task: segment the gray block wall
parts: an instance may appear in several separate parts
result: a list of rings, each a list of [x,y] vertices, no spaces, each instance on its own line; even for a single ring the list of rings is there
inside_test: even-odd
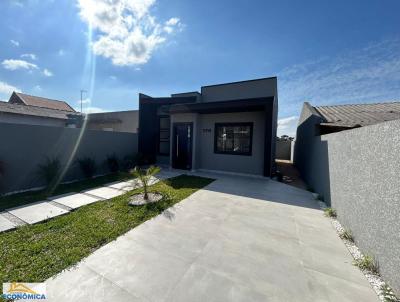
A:
[[[398,295],[400,295],[400,180],[399,176],[400,166],[400,120],[392,121],[341,132],[320,136],[312,131],[318,118],[307,108],[303,111],[298,130],[295,148],[295,163],[308,185],[320,195],[337,210],[338,218],[342,225],[353,233],[356,243],[364,253],[375,257],[379,264],[381,274]]]
[[[292,145],[292,141],[288,141],[278,140],[276,142],[276,159],[287,160],[291,160],[291,153]]]
[[[107,155],[115,154],[120,159],[128,155],[133,155],[137,153],[137,134],[112,132],[92,130],[80,131],[83,129],[78,129],[58,127],[3,123],[0,123],[0,161],[4,162],[5,170],[5,175],[0,181],[0,188],[3,193],[29,189],[31,188],[43,186],[44,183],[37,173],[38,165],[44,162],[47,158],[59,158],[66,172],[63,181],[69,181],[79,179],[83,177],[79,168],[76,163],[76,159],[84,157],[92,157],[96,162],[98,167],[97,174],[107,173],[108,171],[105,161]]]

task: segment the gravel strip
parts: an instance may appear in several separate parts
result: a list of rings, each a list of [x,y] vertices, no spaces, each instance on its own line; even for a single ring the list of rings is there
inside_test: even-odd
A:
[[[385,282],[382,277],[368,270],[364,269],[360,269],[363,273],[369,282],[381,301],[386,302],[400,302],[400,300],[396,297],[391,289]],[[344,238],[341,238],[348,250],[355,260],[355,262],[364,258],[365,257],[363,254],[355,244],[354,242]],[[337,219],[332,217],[329,217],[334,228],[339,236],[346,231]],[[323,210],[327,209],[327,205],[318,199],[318,203],[321,209]]]

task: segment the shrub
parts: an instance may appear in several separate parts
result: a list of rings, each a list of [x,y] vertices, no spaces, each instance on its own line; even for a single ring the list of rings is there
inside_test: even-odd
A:
[[[324,210],[326,216],[329,217],[336,218],[337,216],[336,210],[332,208],[329,207]]]
[[[56,184],[61,173],[61,164],[59,159],[57,158],[46,158],[45,162],[41,164],[39,164],[38,169],[38,173],[39,177],[45,181],[48,188]]]
[[[148,188],[149,182],[152,176],[153,176],[160,172],[160,168],[155,166],[151,166],[147,169],[143,169],[136,167],[131,171],[132,175],[140,180],[142,184],[144,193],[144,199],[148,201]]]
[[[106,159],[107,165],[110,172],[114,173],[118,172],[120,168],[119,166],[119,162],[117,157],[114,153],[113,155],[108,155]]]
[[[355,265],[359,267],[362,270],[367,270],[375,274],[379,274],[379,267],[378,263],[372,256],[366,255],[361,258],[356,260],[355,263]]]
[[[135,156],[133,155],[128,155],[123,158],[122,167],[124,171],[129,171],[135,168],[136,164],[137,165]]]
[[[89,157],[85,157],[77,160],[77,161],[82,172],[86,178],[92,178],[94,175],[97,169],[95,160]]]
[[[345,229],[345,230],[342,231],[339,235],[341,239],[343,239],[353,242],[354,240],[352,233],[350,230]]]
[[[5,172],[5,166],[4,162],[0,160],[0,177],[4,176]]]

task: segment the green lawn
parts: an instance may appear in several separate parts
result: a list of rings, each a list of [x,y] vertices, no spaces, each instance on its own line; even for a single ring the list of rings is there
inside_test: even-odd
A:
[[[49,192],[45,190],[33,191],[21,193],[5,196],[0,197],[0,211],[14,207],[22,205],[31,203],[37,201],[45,200],[47,197],[57,195],[63,194],[71,192],[78,192],[87,189],[103,185],[110,182],[132,178],[129,173],[119,172],[120,173],[111,174],[90,179],[88,179],[72,183],[59,185],[53,192]]]
[[[136,207],[132,207],[128,205],[129,196],[142,190],[140,188],[126,194],[106,201],[102,201],[82,207],[69,214],[52,219],[46,222],[33,225],[27,225],[12,231],[0,234],[0,283],[12,281],[29,282],[41,282],[75,264],[95,250],[147,220],[159,214],[166,209],[190,195],[213,181],[212,179],[183,175],[157,183],[150,187],[150,191],[156,191],[161,193],[165,196],[160,202]]]

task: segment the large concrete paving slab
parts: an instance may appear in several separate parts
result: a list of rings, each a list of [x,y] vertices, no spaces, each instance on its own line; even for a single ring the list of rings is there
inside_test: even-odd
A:
[[[142,183],[137,179],[130,179],[132,180],[124,181],[119,181],[108,184],[109,185],[106,186],[111,188],[125,191],[129,191],[142,187]],[[161,180],[163,180],[174,177],[183,174],[178,172],[165,170],[161,170],[161,172],[154,177],[151,177],[150,182],[149,180],[149,185],[152,185],[156,183]]]
[[[96,287],[96,301],[107,301],[110,283],[121,290],[121,296],[115,296],[114,301],[305,301],[335,301],[348,302],[352,301],[375,302],[379,301],[363,274],[353,265],[351,256],[337,235],[329,220],[323,214],[309,192],[269,180],[208,174],[203,176],[218,178],[215,182],[197,192],[160,215],[146,222],[93,253],[74,268],[46,281],[50,301],[70,301],[70,297],[89,297],[92,290]],[[99,295],[103,290],[105,295]]]
[[[114,189],[126,191],[130,191],[140,187],[140,183],[139,180],[135,179],[132,180],[126,181],[124,181],[114,182],[107,185],[107,187],[113,188]]]
[[[101,198],[80,193],[72,193],[63,195],[58,196],[54,196],[47,199],[57,203],[65,206],[69,208],[74,209],[78,208],[82,206],[90,204],[97,201],[101,200]]]
[[[93,196],[98,197],[102,199],[109,199],[122,195],[126,193],[125,191],[112,188],[108,187],[100,187],[96,188],[83,191],[80,193],[88,194]]]
[[[0,232],[2,232],[13,229],[16,227],[16,224],[11,221],[2,215],[2,213],[0,213]]]
[[[45,201],[41,201],[36,203],[8,210],[9,213],[15,216],[25,222],[29,224],[33,224],[61,215],[68,213],[68,211],[55,206]]]

